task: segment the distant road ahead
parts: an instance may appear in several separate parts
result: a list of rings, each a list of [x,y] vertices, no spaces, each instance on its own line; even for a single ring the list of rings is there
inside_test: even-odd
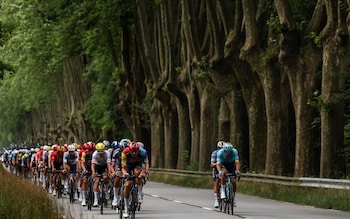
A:
[[[152,182],[148,182],[144,188],[144,203],[142,204],[141,211],[137,213],[136,218],[153,219],[153,218],[180,219],[224,219],[229,218],[266,219],[277,218],[284,219],[293,218],[322,219],[339,218],[350,219],[350,212],[345,212],[333,210],[320,209],[307,206],[302,206],[289,203],[265,199],[257,197],[238,194],[237,197],[238,207],[235,208],[235,215],[228,215],[217,211],[213,206],[213,195],[211,190],[205,189],[197,189],[187,188]],[[72,205],[66,197],[58,202],[64,204],[64,208],[69,211],[75,219],[116,219],[118,216],[115,211],[108,208],[102,216],[99,212],[99,208],[94,208],[88,212],[86,207],[81,207],[79,201]]]

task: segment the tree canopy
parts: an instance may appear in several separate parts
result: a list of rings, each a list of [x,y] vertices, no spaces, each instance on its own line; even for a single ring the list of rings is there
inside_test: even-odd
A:
[[[0,143],[5,146],[11,143],[44,144],[50,142],[65,143],[121,139],[125,137],[144,142],[151,158],[151,165],[155,167],[208,170],[211,151],[215,149],[217,140],[231,141],[239,151],[243,168],[247,171],[278,175],[341,177],[349,175],[350,162],[349,119],[349,28],[347,21],[349,14],[350,2],[343,0],[271,0],[220,0],[214,1],[188,0],[62,0],[43,1],[37,0],[2,0],[0,12],[0,113]]]

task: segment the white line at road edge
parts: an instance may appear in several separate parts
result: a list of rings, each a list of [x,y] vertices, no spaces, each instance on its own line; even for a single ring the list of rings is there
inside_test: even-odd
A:
[[[184,201],[174,200],[168,199],[160,196],[158,195],[151,195],[144,193],[144,195],[147,195],[152,197],[159,198],[164,200],[169,201],[176,203],[182,204],[194,207],[196,207],[206,210],[215,211],[220,212],[212,208],[200,206],[195,205],[183,202]],[[245,218],[245,217],[240,215],[234,214],[236,216],[242,218],[248,219],[250,218]]]

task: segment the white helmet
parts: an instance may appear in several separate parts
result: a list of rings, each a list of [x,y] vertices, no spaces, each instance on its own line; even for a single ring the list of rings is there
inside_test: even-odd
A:
[[[221,141],[223,140],[217,142],[217,146],[219,149],[223,148],[223,147],[225,143],[225,141]]]
[[[144,143],[140,142],[137,142],[137,144],[138,144],[140,148],[144,148]]]
[[[72,144],[68,146],[68,151],[75,151],[75,146]]]

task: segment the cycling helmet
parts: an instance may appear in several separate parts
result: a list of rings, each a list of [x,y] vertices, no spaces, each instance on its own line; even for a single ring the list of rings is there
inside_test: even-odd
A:
[[[137,142],[131,142],[128,147],[130,152],[133,153],[137,153],[139,150],[139,146]]]
[[[29,156],[26,152],[23,156],[24,158],[28,158]]]
[[[76,150],[75,146],[72,144],[68,146],[68,150],[69,152],[74,151]]]
[[[122,149],[126,148],[127,146],[128,148],[128,144],[129,145],[131,141],[128,139],[122,139],[119,143]]]
[[[72,143],[72,145],[76,148],[74,149],[78,149],[78,146],[80,146],[76,143]]]
[[[101,151],[105,150],[105,144],[101,142],[100,142],[96,144],[96,151]]]
[[[104,143],[105,147],[109,148],[110,146],[110,142],[107,140],[103,140],[103,145]]]
[[[112,148],[116,149],[119,148],[119,142],[117,141],[113,141],[111,145],[112,147]]]
[[[223,147],[225,143],[225,141],[221,141],[223,140],[217,142],[217,146],[219,149],[223,148]]]
[[[223,150],[226,151],[230,151],[233,147],[233,146],[230,142],[226,142],[223,146]]]
[[[40,150],[41,149],[37,147],[36,149],[35,147],[35,152],[39,152]]]
[[[94,143],[90,141],[86,143],[86,149],[91,150],[95,149],[94,148]]]
[[[144,148],[144,143],[140,142],[137,142],[137,143],[140,148]]]

